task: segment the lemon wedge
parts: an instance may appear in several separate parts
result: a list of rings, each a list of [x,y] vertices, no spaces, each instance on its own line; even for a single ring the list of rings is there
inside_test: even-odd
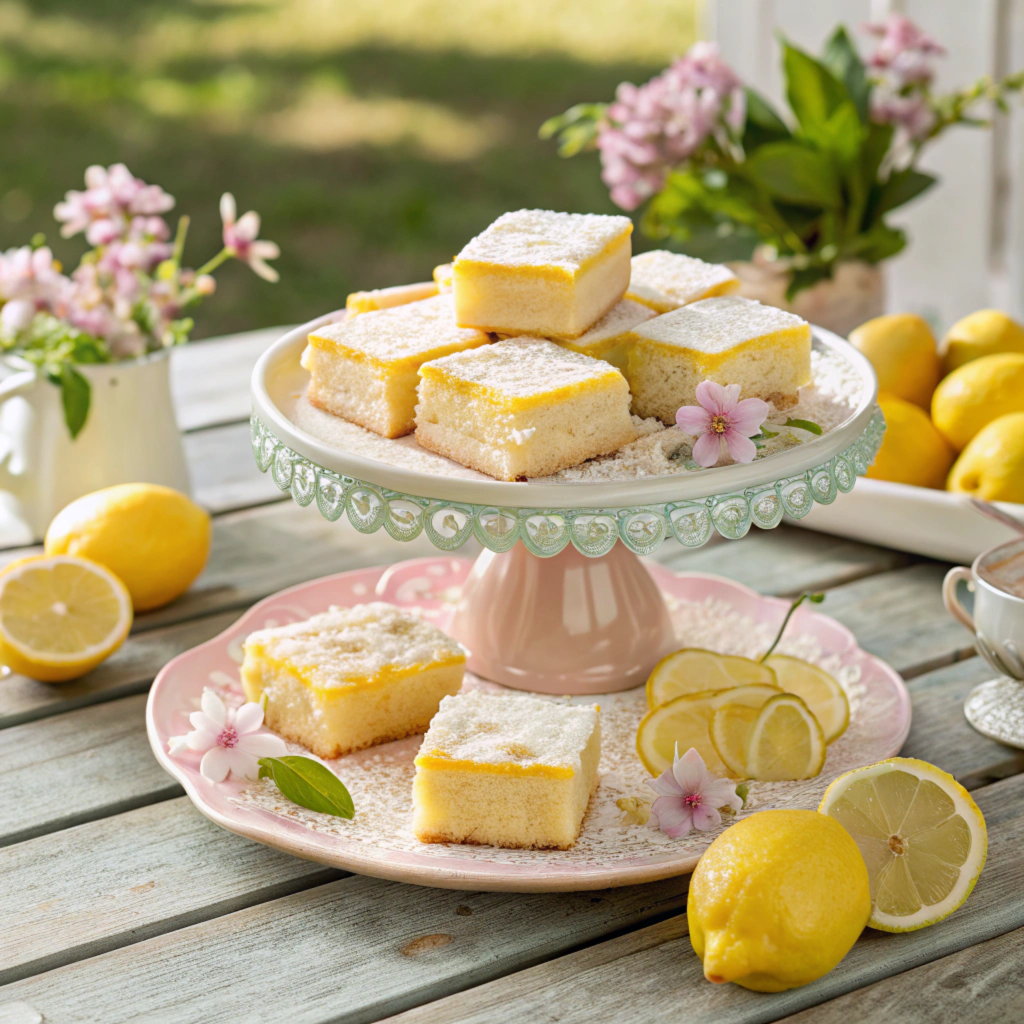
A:
[[[728,772],[728,768],[720,758],[711,740],[710,727],[715,711],[726,704],[738,704],[759,708],[770,698],[782,694],[778,687],[764,682],[693,694],[685,694],[650,711],[640,723],[637,733],[637,748],[640,759],[651,775],[659,775],[672,764],[676,745],[682,754],[692,746],[699,752],[709,771],[721,774]]]
[[[770,667],[744,657],[721,654],[700,648],[685,648],[663,658],[655,667],[647,681],[646,690],[649,708],[653,709],[683,695],[735,687],[740,685],[761,683],[776,686],[775,673]]]
[[[981,873],[987,854],[987,831],[984,817],[967,791],[950,775],[925,761],[897,757],[841,775],[827,789],[818,810],[836,819],[853,836],[867,864],[873,906],[869,926],[883,931],[904,932],[926,927],[950,915],[965,902]]]
[[[849,702],[845,692],[838,682],[828,673],[809,662],[786,655],[774,654],[765,659],[765,664],[775,672],[778,684],[784,692],[795,694],[802,699],[821,726],[827,744],[831,744],[844,733],[849,724],[850,712]]]
[[[759,781],[789,781],[813,778],[820,773],[826,758],[826,744],[820,724],[802,700],[794,694],[783,693],[769,699],[761,708],[751,728],[746,747],[746,766],[749,777]]]
[[[60,682],[81,676],[102,662],[121,645],[129,631],[133,616],[131,600],[125,585],[106,568],[84,559],[70,556],[36,556],[14,562],[0,574],[0,659],[13,671],[45,682]]]

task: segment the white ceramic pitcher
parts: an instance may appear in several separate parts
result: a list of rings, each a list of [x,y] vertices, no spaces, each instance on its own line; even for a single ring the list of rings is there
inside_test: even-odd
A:
[[[41,539],[52,517],[69,502],[87,493],[119,483],[142,482],[162,484],[190,494],[190,483],[181,436],[176,424],[170,387],[170,350],[164,350],[131,361],[75,366],[92,385],[91,402],[86,424],[73,440],[65,423],[60,390],[27,362],[13,356],[2,361],[8,375],[0,383],[0,494],[5,540],[10,544]]]

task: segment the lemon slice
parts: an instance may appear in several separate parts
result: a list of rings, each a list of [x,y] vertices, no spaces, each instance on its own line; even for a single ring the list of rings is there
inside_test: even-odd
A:
[[[717,753],[710,737],[711,721],[716,710],[727,703],[740,704],[758,708],[770,698],[782,694],[778,687],[761,683],[693,694],[685,694],[649,712],[640,723],[637,733],[637,749],[641,760],[651,775],[659,775],[672,764],[676,745],[682,754],[691,747],[696,748],[710,771],[725,774],[728,769]]]
[[[12,563],[0,576],[0,658],[13,671],[41,681],[58,682],[78,677],[95,667],[121,645],[130,630],[133,614],[130,596],[123,583],[106,568],[84,559],[70,556],[36,556]]]
[[[761,683],[776,686],[775,672],[767,666],[741,656],[725,655],[698,648],[685,648],[662,659],[654,668],[647,682],[646,690],[649,708],[653,709],[683,695],[729,688],[746,684]]]
[[[777,677],[778,684],[783,691],[795,694],[801,698],[821,725],[827,744],[831,743],[844,733],[849,724],[850,712],[848,699],[840,684],[828,673],[811,663],[786,655],[774,654],[765,659],[765,664],[773,669]]]
[[[747,743],[752,727],[758,716],[760,709],[749,705],[728,703],[716,709],[713,715],[710,730],[711,741],[719,757],[733,778],[749,778],[749,771],[747,765]]]
[[[825,763],[826,745],[821,727],[804,702],[795,694],[783,693],[771,698],[764,704],[750,730],[746,750],[746,765],[749,777],[759,781],[791,781],[812,778],[818,775]]]
[[[978,879],[987,855],[987,831],[984,817],[967,791],[949,774],[921,760],[897,757],[841,775],[828,787],[818,809],[843,825],[858,844],[868,868],[873,906],[869,926],[883,931],[900,932],[920,929],[944,919],[964,903]]]

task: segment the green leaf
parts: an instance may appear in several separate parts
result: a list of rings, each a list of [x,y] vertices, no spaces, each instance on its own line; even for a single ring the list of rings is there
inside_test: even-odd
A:
[[[827,155],[794,141],[771,143],[759,148],[743,165],[747,176],[773,196],[799,206],[824,207],[839,207],[842,200],[835,166]]]
[[[830,265],[814,264],[810,266],[792,270],[785,294],[787,301],[792,301],[799,292],[811,287],[820,281],[831,277],[831,269]]]
[[[585,103],[576,105],[563,113],[550,118],[541,125],[538,134],[541,139],[559,138],[559,155],[566,157],[572,156],[584,150],[593,148],[596,142],[598,124],[605,116],[607,105],[599,103]]]
[[[807,131],[824,125],[840,104],[850,99],[846,87],[829,69],[809,55],[783,40],[783,67],[786,80],[787,99],[801,127]]]
[[[821,62],[839,81],[843,82],[861,121],[866,124],[868,120],[868,103],[870,91],[870,85],[867,79],[865,66],[850,38],[844,26],[839,26],[827,43]]]
[[[91,401],[91,388],[87,379],[78,372],[70,362],[65,362],[60,366],[59,384],[66,425],[72,438],[76,438],[86,423]]]
[[[310,758],[299,756],[285,756],[278,758],[269,757],[259,759],[259,779],[271,778],[284,796],[299,805],[314,811],[352,819],[354,815],[354,804],[346,786],[325,766]]]
[[[893,228],[879,221],[872,228],[855,239],[846,249],[846,254],[871,263],[877,263],[892,257],[904,248],[907,241],[905,233],[900,229]]]
[[[770,142],[783,141],[792,137],[787,126],[766,99],[748,86],[745,90],[746,102],[746,117],[742,140],[744,151],[749,155],[758,147]]]
[[[875,209],[876,216],[881,216],[917,197],[937,183],[938,179],[931,175],[908,168],[892,174],[882,186]]]
[[[788,418],[783,426],[792,427],[796,427],[810,432],[816,435],[821,435],[823,431],[820,425],[812,421],[801,419]]]
[[[824,124],[809,129],[803,134],[822,149],[833,154],[840,163],[846,167],[855,166],[860,156],[862,146],[866,137],[866,131],[852,101],[846,101],[837,108]]]

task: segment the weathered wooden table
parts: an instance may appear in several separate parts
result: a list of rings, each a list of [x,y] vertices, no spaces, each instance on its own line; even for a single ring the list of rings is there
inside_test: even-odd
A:
[[[146,689],[169,658],[219,632],[254,601],[283,587],[324,574],[433,552],[425,540],[399,546],[382,532],[366,537],[287,501],[254,466],[248,443],[248,371],[276,330],[197,344],[175,353],[179,408],[198,498],[216,514],[212,558],[203,576],[181,601],[137,619],[131,638],[112,659],[79,682],[52,687],[15,676],[0,681],[0,1023],[115,1024],[122,1021],[302,1024],[396,1020],[412,1022],[687,1021],[875,1021],[1022,1020],[1024,993],[1024,753],[987,740],[967,725],[961,707],[969,688],[992,674],[971,649],[971,637],[945,614],[939,591],[944,565],[787,527],[690,552],[666,543],[658,557],[674,569],[716,571],[771,595],[827,589],[825,611],[853,629],[862,645],[902,671],[913,697],[913,727],[903,752],[950,770],[974,795],[989,824],[989,861],[967,905],[941,925],[903,936],[867,931],[838,969],[813,985],[774,996],[706,983],[688,943],[685,910],[688,877],[602,892],[535,896],[428,889],[354,876],[287,856],[224,831],[202,817],[150,753],[143,722]]]

